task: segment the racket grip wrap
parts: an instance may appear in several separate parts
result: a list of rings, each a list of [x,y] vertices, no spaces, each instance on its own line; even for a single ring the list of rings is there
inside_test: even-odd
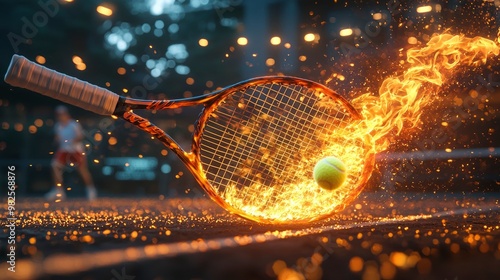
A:
[[[103,115],[112,115],[115,109],[119,99],[118,95],[108,90],[78,79],[47,68],[31,61],[22,56],[14,55],[12,59],[4,79],[10,85],[27,89],[81,108]]]

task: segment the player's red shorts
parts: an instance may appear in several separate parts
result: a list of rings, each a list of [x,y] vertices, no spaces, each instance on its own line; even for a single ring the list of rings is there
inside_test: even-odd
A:
[[[61,165],[68,165],[72,164],[76,166],[81,164],[85,162],[86,158],[85,154],[84,154],[80,152],[75,152],[57,151],[55,154],[52,162]]]

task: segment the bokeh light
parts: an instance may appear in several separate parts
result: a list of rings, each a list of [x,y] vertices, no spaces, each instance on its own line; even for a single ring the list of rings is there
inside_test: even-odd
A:
[[[383,17],[382,13],[374,13],[372,16],[373,19],[376,20],[381,20]]]
[[[315,34],[311,33],[307,33],[304,37],[304,39],[306,42],[310,42],[314,41],[316,37],[315,38]]]
[[[75,65],[76,69],[82,71],[86,70],[87,67],[85,63],[80,63]]]
[[[424,6],[421,6],[416,8],[417,13],[428,13],[432,11],[432,6],[428,5]]]
[[[109,7],[103,5],[99,5],[96,9],[96,11],[100,14],[104,16],[111,16],[113,14],[113,10]]]
[[[40,127],[42,127],[44,123],[45,122],[41,119],[36,119],[34,122],[35,126]]]
[[[353,34],[353,30],[350,28],[346,28],[344,29],[343,29],[339,31],[339,35],[343,37],[350,36]]]
[[[186,84],[189,85],[193,85],[195,81],[194,80],[192,77],[188,77],[186,80]]]
[[[270,67],[273,66],[274,66],[275,62],[276,61],[272,58],[268,58],[267,60],[266,58],[266,65]]]
[[[126,69],[122,67],[120,67],[117,69],[117,73],[120,75],[125,75],[126,73]]]
[[[412,36],[413,37],[409,37],[407,41],[409,45],[410,44],[417,44],[418,42],[417,38],[416,38]]]
[[[38,55],[37,57],[36,55],[35,61],[40,64],[45,64],[46,62],[46,60],[44,56]]]
[[[275,36],[270,39],[270,43],[273,45],[277,45],[281,44],[281,38],[279,36]]]
[[[75,56],[72,57],[72,61],[75,65],[78,64],[83,63],[83,61],[81,57],[75,55]]]
[[[248,39],[245,37],[239,37],[237,40],[238,45],[244,46],[248,44]]]
[[[201,38],[198,42],[198,43],[201,47],[205,47],[208,46],[208,40],[204,38]]]

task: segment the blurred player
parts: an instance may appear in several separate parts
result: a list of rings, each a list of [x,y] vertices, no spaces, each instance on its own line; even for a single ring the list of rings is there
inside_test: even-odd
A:
[[[75,121],[69,114],[67,107],[61,105],[57,107],[55,111],[57,120],[55,127],[55,138],[58,148],[52,161],[52,172],[54,183],[54,188],[46,194],[46,199],[51,200],[63,200],[67,197],[62,186],[63,184],[63,174],[64,168],[68,165],[74,166],[78,171],[81,176],[86,187],[86,192],[88,200],[94,200],[97,196],[97,192],[90,173],[88,169],[87,159],[84,152],[84,148],[82,142],[84,134],[80,124]]]

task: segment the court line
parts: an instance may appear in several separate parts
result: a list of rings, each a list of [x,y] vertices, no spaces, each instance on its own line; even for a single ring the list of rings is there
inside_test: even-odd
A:
[[[397,161],[402,159],[423,160],[453,159],[468,158],[489,158],[500,157],[500,147],[491,147],[489,148],[483,148],[461,149],[457,149],[448,151],[442,150],[431,150],[410,152],[388,153],[381,153],[377,154],[376,158],[391,161]]]
[[[17,261],[15,273],[6,273],[0,274],[0,279],[32,279],[47,275],[67,275],[86,271],[93,269],[116,265],[123,263],[144,261],[167,257],[171,257],[183,254],[191,254],[256,244],[277,240],[323,233],[331,231],[396,224],[407,221],[415,221],[456,215],[473,214],[500,210],[500,205],[485,205],[486,209],[462,209],[445,211],[426,215],[410,215],[399,218],[382,218],[381,220],[344,225],[330,225],[298,230],[271,231],[264,233],[252,235],[238,236],[205,240],[200,239],[191,241],[133,247],[95,252],[88,252],[80,254],[61,254],[53,255],[41,260],[24,259]],[[8,269],[5,263],[0,266],[0,271]]]

